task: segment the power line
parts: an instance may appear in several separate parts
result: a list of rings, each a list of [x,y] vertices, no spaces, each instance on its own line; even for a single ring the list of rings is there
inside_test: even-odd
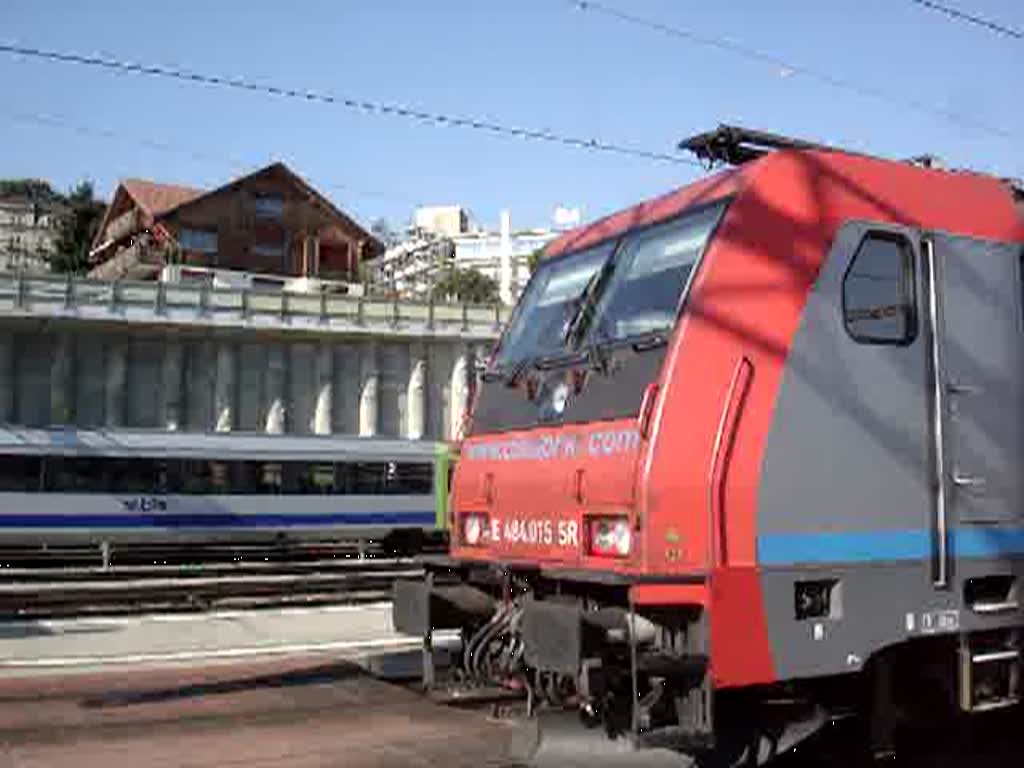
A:
[[[82,137],[133,143],[147,150],[182,156],[202,164],[214,164],[229,168],[233,173],[240,172],[249,165],[235,158],[213,155],[154,139],[132,136],[110,128],[91,126],[71,121],[60,116],[16,111],[0,110],[9,120],[15,122],[65,130]]]
[[[953,19],[985,28],[995,33],[1020,40],[1024,40],[1024,32],[980,16],[960,10],[951,6],[931,0],[908,0],[910,2],[928,9],[945,15]]]
[[[667,24],[651,18],[631,13],[595,0],[565,0],[576,9],[597,14],[698,45],[718,49],[758,63],[769,65],[788,75],[800,75],[838,89],[895,106],[906,108],[964,126],[973,128],[1006,139],[1017,139],[1018,135],[1014,132],[923,101],[903,98],[877,87],[863,84],[817,69],[794,63],[775,55],[723,38],[700,33],[681,27]]]
[[[224,77],[175,68],[136,63],[117,59],[44,49],[0,42],[0,52],[56,62],[86,66],[113,71],[231,89],[337,106],[365,113],[398,117],[431,124],[475,130],[506,138],[515,138],[550,143],[586,150],[678,164],[701,165],[696,162],[678,155],[642,149],[637,147],[562,134],[554,132],[506,125],[489,120],[429,111],[394,103],[359,99],[322,92],[263,84],[236,77]]]
[[[118,130],[76,122],[58,115],[7,110],[0,107],[0,114],[13,122],[63,130],[82,137],[132,143],[146,150],[186,157],[204,166],[213,165],[224,168],[236,176],[251,172],[254,165],[258,166],[259,162],[244,161],[236,157],[206,153],[180,145],[129,134]],[[412,199],[398,200],[392,196],[339,182],[327,182],[318,185],[321,189],[335,190],[362,198],[375,199],[382,202],[408,204]]]

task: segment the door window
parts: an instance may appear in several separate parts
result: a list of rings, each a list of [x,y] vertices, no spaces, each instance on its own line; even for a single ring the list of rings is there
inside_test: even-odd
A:
[[[916,335],[917,322],[913,264],[913,250],[909,241],[903,236],[890,233],[869,233],[862,240],[844,277],[842,291],[842,308],[845,327],[852,338],[860,343],[905,345],[911,343]]]

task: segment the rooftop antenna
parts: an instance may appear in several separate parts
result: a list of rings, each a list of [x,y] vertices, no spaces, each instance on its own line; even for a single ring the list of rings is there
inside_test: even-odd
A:
[[[930,153],[924,154],[912,157],[907,160],[908,163],[928,169],[945,170],[946,166],[942,159],[935,155]]]

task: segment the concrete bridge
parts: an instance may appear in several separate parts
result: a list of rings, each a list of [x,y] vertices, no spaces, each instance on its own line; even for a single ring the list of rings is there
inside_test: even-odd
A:
[[[456,432],[467,404],[475,362],[488,352],[508,314],[506,307],[418,304],[332,295],[317,296],[211,289],[207,287],[0,275],[0,423],[154,428],[206,431],[258,430],[272,433],[384,435],[447,440]]]

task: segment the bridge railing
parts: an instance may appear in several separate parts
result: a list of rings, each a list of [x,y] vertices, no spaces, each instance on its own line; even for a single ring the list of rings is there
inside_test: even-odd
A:
[[[411,336],[453,336],[486,339],[495,338],[508,318],[510,308],[500,305],[448,304],[415,302],[334,294],[296,294],[255,289],[224,289],[207,286],[124,281],[106,282],[77,277],[27,275],[0,273],[0,317],[38,317],[89,320],[114,320],[140,323],[230,326],[252,328],[309,330]]]

